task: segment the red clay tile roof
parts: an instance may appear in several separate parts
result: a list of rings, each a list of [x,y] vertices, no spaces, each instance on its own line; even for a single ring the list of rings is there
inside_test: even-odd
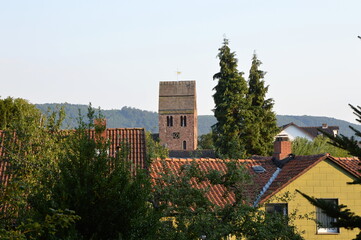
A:
[[[110,145],[109,154],[110,156],[114,156],[124,143],[127,149],[125,150],[129,151],[128,159],[133,163],[135,167],[140,168],[146,168],[146,147],[145,132],[144,128],[107,128],[105,137],[110,141]],[[93,129],[90,133],[91,136],[94,137],[95,132]]]
[[[326,159],[329,156],[326,154],[321,154],[319,155],[297,156],[286,164],[285,164],[277,177],[270,186],[261,199],[261,203],[267,200],[296,179],[302,175],[314,166],[319,162]]]
[[[348,172],[352,175],[357,178],[361,178],[361,161],[357,158],[356,157],[350,158],[352,157],[344,158],[338,158],[330,156],[329,155],[329,159]]]
[[[173,174],[179,175],[183,165],[190,164],[194,161],[198,164],[199,168],[204,171],[215,170],[219,171],[223,173],[226,171],[227,167],[225,162],[230,160],[198,158],[200,159],[189,159],[168,158],[163,160],[159,159],[154,159],[150,165],[150,174],[153,179],[157,179],[161,177],[159,173],[164,172],[166,168],[170,169]],[[266,162],[262,160],[248,159],[242,160],[236,160],[238,164],[243,165],[250,173],[255,184],[245,189],[248,198],[252,201],[256,197],[260,190],[266,183],[272,175],[276,168],[272,162],[268,161]],[[211,187],[208,182],[208,185],[198,186],[196,187],[201,188],[210,187],[208,194],[208,197],[211,202],[219,206],[224,206],[224,205],[233,203],[235,200],[234,194],[229,194],[225,197],[223,196],[226,191],[225,187],[221,185],[212,185]],[[252,166],[256,165],[260,165],[264,166],[267,165],[268,170],[262,173],[256,173],[252,170]],[[163,166],[164,163],[166,167]]]
[[[222,160],[208,159],[194,159],[186,158],[182,159],[174,158],[168,158],[163,160],[160,159],[156,159],[151,162],[149,170],[151,178],[153,179],[153,183],[156,183],[158,179],[161,179],[161,173],[165,172],[169,169],[172,174],[179,176],[182,168],[182,166],[191,164],[194,161],[198,163],[201,170],[206,171],[212,169],[221,171],[225,171],[226,167]],[[233,195],[229,195],[228,198],[223,198],[222,196],[225,192],[225,188],[220,185],[213,185],[210,189],[208,196],[210,200],[215,204],[222,206],[235,200]],[[202,186],[196,185],[196,187],[202,189],[207,186],[201,185]]]
[[[203,149],[199,150],[194,150],[190,151],[184,150],[169,150],[169,158],[216,158],[216,155],[214,150],[210,149]]]
[[[263,195],[260,202],[264,202],[272,196],[288,185],[293,181],[305,173],[319,162],[328,159],[335,163],[355,177],[361,177],[361,173],[356,170],[361,168],[361,166],[358,165],[361,161],[355,158],[334,158],[326,154],[319,154],[321,155],[301,156],[297,156],[284,165],[278,175]],[[271,157],[259,157],[255,156],[253,159],[235,160],[246,167],[251,175],[254,183],[251,189],[245,189],[249,197],[253,202],[269,180],[277,168]],[[225,160],[217,159],[183,159],[170,158],[163,160],[167,167],[177,174],[180,170],[182,165],[189,164],[193,161],[196,161],[201,169],[207,171],[211,169],[218,170],[224,172],[226,169]],[[226,189],[222,186],[216,186],[211,188],[208,194],[209,199],[214,203],[220,206],[223,206],[227,203],[231,203],[235,200],[233,195],[229,195],[226,200],[222,195]],[[160,177],[159,172],[164,172],[164,169],[162,165],[162,160],[156,159],[150,164],[150,172],[152,179]],[[256,165],[261,165],[266,171],[262,173],[257,173],[251,168]]]
[[[113,129],[106,129],[106,138],[110,140],[111,143],[109,151],[109,156],[115,156],[117,151],[122,145],[124,142],[127,146],[127,150],[129,151],[128,160],[132,162],[133,166],[136,168],[147,168],[146,162],[146,153],[145,130],[142,128],[115,128]],[[9,166],[9,162],[7,162],[2,149],[1,144],[0,146],[0,184],[6,185],[9,179],[9,175],[4,173]],[[0,130],[0,140],[4,137],[3,131]],[[94,138],[95,131],[91,129],[90,135]]]

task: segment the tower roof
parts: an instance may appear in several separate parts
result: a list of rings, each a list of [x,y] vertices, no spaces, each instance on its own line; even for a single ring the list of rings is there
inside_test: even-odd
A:
[[[191,113],[196,113],[196,81],[163,81],[159,83],[159,114],[165,114],[184,113],[182,114]]]

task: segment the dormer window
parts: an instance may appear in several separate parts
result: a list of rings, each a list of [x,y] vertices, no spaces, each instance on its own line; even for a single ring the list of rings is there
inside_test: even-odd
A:
[[[252,165],[252,169],[257,173],[262,173],[267,171],[261,166],[259,165],[254,165],[253,167]]]

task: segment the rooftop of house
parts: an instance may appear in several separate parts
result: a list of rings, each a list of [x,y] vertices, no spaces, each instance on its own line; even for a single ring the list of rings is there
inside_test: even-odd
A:
[[[110,141],[109,154],[110,156],[114,156],[121,149],[127,151],[128,160],[132,162],[132,167],[137,168],[147,168],[146,153],[146,147],[145,132],[144,128],[108,128],[102,133],[102,137]],[[7,169],[9,168],[10,164],[6,157],[6,151],[3,150],[3,144],[4,132],[0,130],[0,184],[6,185],[9,180],[9,174],[6,174]],[[95,130],[90,130],[90,136],[95,138]]]
[[[132,161],[133,165],[138,168],[146,168],[146,147],[145,132],[144,128],[107,128],[102,136],[106,138],[105,139],[109,140],[110,144],[109,155],[114,156],[120,149],[125,147],[127,149],[123,149],[128,152],[128,159]],[[91,136],[95,136],[95,130],[91,130]]]
[[[195,150],[191,151],[181,150],[169,150],[169,157],[172,158],[216,158],[216,155],[214,150],[210,149],[203,149],[201,150]]]
[[[318,130],[320,129],[325,132],[331,135],[334,135],[334,131],[339,131],[339,126],[329,126],[326,124],[322,124],[321,126],[309,127],[301,127],[296,124],[292,122],[285,125],[281,126],[282,131],[283,130],[291,126],[298,128],[303,131],[308,135],[313,138],[314,138],[321,134],[322,133]]]
[[[336,158],[326,154],[319,154],[321,155],[297,156],[284,160],[288,162],[283,165],[277,176],[266,191],[262,195],[259,200],[260,203],[267,201],[271,197],[296,179],[305,173],[319,162],[325,160],[337,165],[342,169],[356,178],[357,177],[361,177],[361,173],[357,170],[361,170],[360,161],[356,158]],[[282,161],[277,162],[271,157],[260,157],[256,156],[251,159],[242,159],[234,160],[238,164],[244,166],[250,174],[253,184],[247,187],[247,185],[245,191],[249,202],[254,203],[261,192],[263,188],[275,172]],[[164,172],[165,168],[171,169],[174,174],[179,175],[183,165],[190,164],[194,162],[198,165],[200,169],[205,171],[214,170],[225,172],[227,168],[225,162],[230,161],[228,160],[203,158],[186,159],[176,158],[169,158],[164,160],[158,159],[154,160],[150,166],[150,173],[152,178],[156,179],[161,177],[159,173]],[[210,186],[208,194],[209,199],[215,204],[223,207],[225,204],[234,202],[235,198],[233,194],[229,194],[226,198],[222,197],[226,189],[220,185]],[[258,171],[258,170],[263,168],[264,170]]]

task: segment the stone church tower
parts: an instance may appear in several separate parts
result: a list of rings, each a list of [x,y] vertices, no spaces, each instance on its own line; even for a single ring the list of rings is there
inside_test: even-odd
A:
[[[198,136],[197,129],[197,118],[196,95],[196,81],[166,81],[164,82],[160,82],[159,87],[159,135],[160,143],[166,146],[170,150],[197,150],[197,140]]]

